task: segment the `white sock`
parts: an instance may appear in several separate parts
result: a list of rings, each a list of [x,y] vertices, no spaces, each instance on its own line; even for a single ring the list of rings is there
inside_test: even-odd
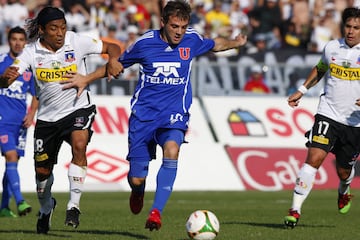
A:
[[[37,194],[40,205],[40,212],[48,215],[53,207],[53,203],[52,198],[51,189],[54,179],[53,174],[51,174],[48,179],[45,180],[40,182],[40,181],[36,179],[37,190]]]
[[[305,163],[300,170],[297,177],[294,190],[293,196],[292,209],[297,211],[301,214],[301,208],[303,203],[309,194],[313,186],[314,180],[315,182],[315,177],[317,170],[317,169],[313,167],[306,163]]]
[[[352,167],[351,172],[349,176],[346,180],[340,180],[339,186],[338,188],[338,192],[341,194],[346,194],[348,192],[349,188],[350,185],[355,175],[355,167]]]
[[[68,171],[68,176],[70,188],[70,199],[67,205],[67,209],[69,210],[73,207],[75,207],[79,209],[80,204],[80,200],[83,189],[84,182],[85,180],[87,167],[85,166],[79,166],[72,163],[71,162]]]

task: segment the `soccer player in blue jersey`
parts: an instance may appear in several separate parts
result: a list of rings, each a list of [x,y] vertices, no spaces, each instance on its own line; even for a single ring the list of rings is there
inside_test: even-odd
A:
[[[10,210],[9,205],[11,197],[14,196],[17,206],[17,211],[18,215],[23,216],[30,212],[32,208],[24,199],[21,192],[19,174],[17,169],[19,158],[24,156],[27,128],[31,125],[38,106],[38,102],[35,96],[35,88],[34,79],[30,71],[26,71],[16,79],[16,81],[8,88],[0,88],[0,147],[2,155],[5,156],[6,164],[2,183],[3,189],[0,210],[0,217],[18,217],[15,213]],[[13,63],[14,59],[23,49],[26,43],[26,33],[24,29],[19,27],[13,27],[8,34],[8,44],[10,49],[8,53],[0,55],[0,76],[5,70],[5,69]],[[32,95],[31,107],[27,112],[27,93]]]
[[[163,9],[160,30],[151,30],[145,33],[131,46],[124,53],[119,60],[125,68],[136,63],[140,64],[139,80],[133,97],[131,101],[131,115],[129,121],[129,150],[127,158],[130,163],[130,169],[128,175],[129,184],[132,190],[130,197],[130,209],[135,215],[142,211],[146,178],[148,174],[149,162],[156,157],[156,146],[161,145],[163,155],[162,164],[157,175],[157,185],[153,204],[149,212],[149,216],[144,227],[152,230],[161,228],[161,214],[172,192],[177,171],[179,151],[188,127],[189,117],[189,109],[192,102],[192,92],[190,78],[192,59],[209,51],[222,51],[243,46],[247,40],[247,36],[239,35],[233,41],[224,38],[206,39],[199,35],[194,29],[188,28],[191,10],[189,4],[183,0],[175,0],[167,3]],[[87,82],[86,77],[72,77],[66,87],[78,87],[79,93]]]

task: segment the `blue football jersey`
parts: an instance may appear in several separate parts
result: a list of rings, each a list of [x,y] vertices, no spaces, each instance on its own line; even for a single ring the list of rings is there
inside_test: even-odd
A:
[[[131,101],[131,109],[132,113],[142,120],[153,120],[168,116],[181,116],[188,113],[190,107],[192,102],[192,92],[190,79],[191,71],[191,65],[193,58],[203,54],[209,51],[214,47],[215,43],[212,39],[207,39],[203,38],[194,30],[189,28],[180,43],[175,46],[171,46],[160,38],[160,30],[151,30],[142,35],[133,45],[126,50],[119,60],[125,68],[137,63],[140,65],[139,80]]]
[[[7,88],[0,88],[0,124],[6,124],[21,125],[26,114],[27,110],[27,104],[26,100],[28,92],[33,96],[35,95],[35,85],[33,76],[31,71],[26,71]],[[13,63],[14,59],[12,59],[8,53],[6,54],[0,54],[0,75],[3,74],[7,67],[8,67]]]

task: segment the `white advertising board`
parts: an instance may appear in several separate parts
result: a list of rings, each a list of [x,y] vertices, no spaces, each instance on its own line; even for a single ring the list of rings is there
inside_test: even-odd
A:
[[[97,106],[97,115],[93,127],[94,133],[88,147],[87,155],[88,159],[88,172],[85,184],[85,191],[130,191],[127,181],[127,174],[129,167],[126,157],[127,151],[127,139],[129,108],[130,97],[96,96],[92,99]],[[179,168],[174,190],[243,190],[244,188],[225,152],[221,144],[215,143],[198,101],[194,99],[191,111],[190,129],[185,139],[190,143],[184,144],[180,153]],[[22,191],[32,192],[36,189],[35,183],[33,161],[33,126],[28,132],[26,156],[20,160],[19,167]],[[68,191],[67,167],[71,158],[71,151],[67,143],[63,143],[59,155],[58,163],[55,167],[54,172],[55,181],[53,187],[53,191]],[[157,160],[151,162],[147,186],[147,190],[155,190],[157,170],[161,163],[161,150],[159,147]],[[0,172],[4,172],[4,164],[0,164]]]
[[[304,133],[310,129],[313,123],[313,116],[317,107],[318,98],[302,98],[299,107],[293,108],[288,106],[286,97],[251,96],[243,97],[203,97],[205,107],[208,112],[209,117],[220,143],[241,146],[298,147],[303,148],[305,142]]]

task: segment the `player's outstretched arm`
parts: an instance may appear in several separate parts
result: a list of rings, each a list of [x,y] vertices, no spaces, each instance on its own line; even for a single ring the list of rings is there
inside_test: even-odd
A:
[[[245,45],[247,41],[247,36],[243,34],[239,34],[235,39],[227,39],[222,37],[218,37],[214,38],[215,44],[214,48],[211,50],[215,52],[229,50],[229,49],[238,48]]]
[[[305,81],[302,86],[299,87],[297,91],[288,97],[288,105],[292,107],[294,107],[298,106],[299,103],[301,98],[309,89],[317,84],[321,79],[324,76],[325,72],[317,66],[313,67],[310,73]]]
[[[123,71],[123,69],[122,64],[118,62],[118,60],[121,54],[121,50],[119,46],[115,44],[103,41],[103,46],[102,53],[107,53],[109,57],[108,63],[106,65],[106,72],[109,82],[113,76],[114,77],[117,78]]]
[[[106,64],[97,68],[95,71],[89,74],[85,75],[75,72],[69,72],[63,75],[64,81],[61,82],[64,84],[63,89],[75,88],[79,89],[77,95],[80,96],[85,88],[87,87],[87,85],[98,79],[102,79],[106,76],[115,76],[112,74],[117,73],[116,75],[118,75],[123,71],[123,67],[121,63],[117,61],[113,61],[111,66],[112,72],[113,73],[109,73],[110,64],[109,62]]]
[[[95,71],[87,75],[83,75],[79,73],[75,72],[67,72],[67,73],[63,75],[64,80],[60,83],[65,84],[63,85],[63,89],[75,88],[79,89],[77,95],[80,96],[85,88],[92,82],[98,79],[105,77],[106,73],[106,65],[103,65],[95,70]]]

